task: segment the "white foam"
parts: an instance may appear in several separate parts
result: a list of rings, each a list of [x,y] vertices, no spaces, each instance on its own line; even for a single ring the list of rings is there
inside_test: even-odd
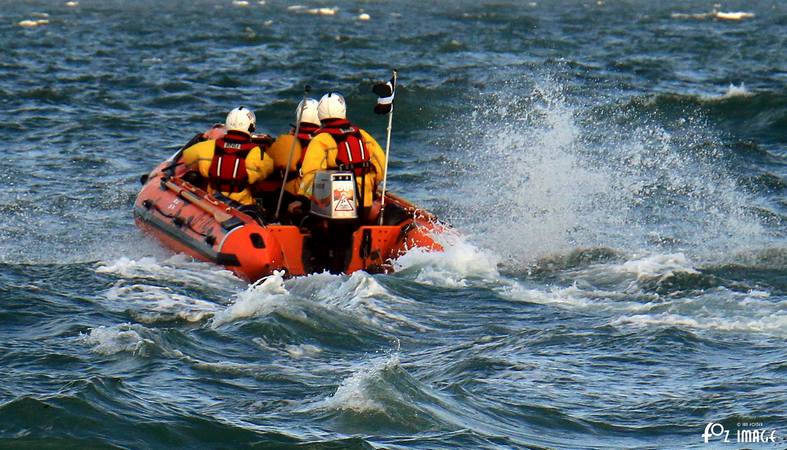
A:
[[[626,201],[618,201],[617,197],[626,192],[614,190],[611,175],[588,161],[578,152],[582,131],[577,123],[574,110],[564,101],[560,88],[553,84],[533,88],[532,100],[517,98],[485,99],[483,110],[469,120],[475,128],[486,131],[463,151],[472,153],[475,164],[468,166],[472,172],[462,179],[483,180],[459,186],[463,193],[459,201],[459,226],[471,228],[475,239],[507,260],[527,263],[557,252],[566,252],[576,247],[578,233],[590,226],[606,230],[610,221],[620,223]],[[616,209],[606,208],[599,201],[616,204]],[[531,109],[522,111],[525,103],[531,103]],[[457,157],[467,157],[458,151]]]
[[[781,335],[787,335],[787,313],[777,313],[768,317],[758,317],[752,318],[743,316],[731,317],[688,317],[683,315],[668,313],[654,315],[637,315],[624,317],[611,321],[610,325],[617,326],[623,325],[646,326],[670,326],[703,330],[710,330],[730,332],[756,332]]]
[[[110,301],[110,309],[117,311],[125,311],[130,310],[137,320],[147,323],[180,319],[192,322],[198,322],[210,317],[218,310],[219,306],[214,303],[174,293],[171,288],[138,284],[126,285],[119,283],[108,290],[105,294],[106,299]]]
[[[344,411],[349,411],[357,413],[386,413],[385,406],[375,400],[372,387],[377,383],[381,383],[381,376],[384,371],[396,368],[400,365],[398,354],[394,354],[387,358],[372,360],[357,370],[348,378],[343,381],[334,394],[316,405],[317,408]]]
[[[746,88],[743,82],[739,85],[741,86],[736,86],[731,83],[728,88],[726,92],[722,97],[723,98],[743,97],[747,97],[753,95]]]
[[[396,327],[404,326],[423,331],[430,329],[406,314],[407,311],[417,312],[419,305],[414,301],[391,294],[371,275],[362,271],[357,271],[348,277],[326,274],[315,274],[295,279],[289,281],[293,293],[314,298],[320,306],[345,313],[362,322],[390,331],[395,331]]]
[[[626,325],[639,327],[660,326],[670,326],[698,330],[708,330],[730,332],[755,332],[783,336],[787,336],[787,300],[773,300],[768,291],[753,291],[745,293],[733,291],[725,288],[715,288],[693,297],[676,299],[655,304],[653,309],[646,314],[639,313],[632,315],[624,314],[612,319],[610,323],[616,326]]]
[[[287,290],[284,286],[283,273],[277,271],[275,274],[267,277],[251,286],[245,291],[239,294],[235,302],[224,310],[216,313],[212,321],[211,326],[215,328],[227,323],[250,317],[267,315],[280,308],[286,305],[289,294]]]
[[[704,20],[712,17],[715,13],[694,13],[690,14],[682,13],[672,13],[670,18],[677,19],[687,19]]]
[[[303,344],[299,345],[287,345],[285,348],[286,352],[291,356],[296,359],[301,358],[305,356],[314,356],[318,354],[322,351],[319,347],[313,345],[307,344]]]
[[[147,331],[147,329],[139,325],[133,325],[125,322],[124,324],[116,325],[110,327],[102,326],[90,329],[89,334],[80,334],[80,340],[84,343],[92,346],[91,351],[98,354],[105,355],[110,355],[122,352],[129,352],[135,354],[140,353],[146,344],[153,344],[152,340],[143,337],[138,333]]]
[[[757,299],[765,299],[770,297],[770,293],[768,291],[756,290],[750,290],[748,294],[748,298]]]
[[[133,260],[126,257],[122,257],[117,260],[110,262],[101,262],[95,270],[98,273],[104,273],[120,275],[126,277],[134,277],[140,274],[148,275],[152,273],[162,272],[163,268],[154,257],[144,257],[139,260]]]
[[[555,306],[564,309],[572,310],[576,309],[583,310],[592,310],[595,314],[604,311],[610,314],[646,313],[664,305],[665,301],[659,301],[658,296],[653,297],[653,302],[644,302],[633,300],[630,295],[624,292],[581,289],[576,284],[562,288],[555,287],[546,290],[528,288],[516,283],[498,289],[499,296],[515,301]]]
[[[647,256],[643,258],[628,261],[620,265],[614,265],[609,268],[613,271],[627,273],[636,275],[637,280],[662,279],[672,276],[677,272],[697,274],[699,272],[693,268],[692,264],[686,256],[682,253],[674,254],[658,254]]]
[[[394,267],[396,271],[408,270],[417,270],[418,274],[415,280],[421,283],[452,288],[468,286],[470,278],[483,280],[487,282],[499,279],[497,256],[487,251],[480,249],[455,232],[446,232],[433,235],[435,239],[443,248],[444,252],[435,252],[420,248],[411,249],[394,261]]]
[[[105,261],[99,262],[95,270],[98,273],[117,275],[125,278],[162,279],[175,281],[180,283],[214,288],[221,287],[232,289],[243,283],[231,272],[216,265],[194,260],[184,254],[176,254],[162,261],[150,256],[143,257],[137,260],[123,256],[113,261]]]

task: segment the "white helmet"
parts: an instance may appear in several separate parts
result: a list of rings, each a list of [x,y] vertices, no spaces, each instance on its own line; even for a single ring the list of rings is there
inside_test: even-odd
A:
[[[346,106],[344,98],[341,94],[335,92],[331,92],[324,95],[319,102],[318,107],[318,116],[321,121],[329,119],[346,119]]]
[[[230,111],[227,116],[225,123],[227,130],[232,130],[250,133],[254,131],[256,127],[256,117],[253,111],[246,109],[243,105]]]
[[[304,106],[304,99],[299,103],[296,109],[296,120],[298,119],[298,115],[301,114],[300,121],[302,123],[307,123],[320,126],[320,122],[318,114],[318,101],[312,98],[306,98]],[[302,106],[303,108],[302,113],[301,110]]]

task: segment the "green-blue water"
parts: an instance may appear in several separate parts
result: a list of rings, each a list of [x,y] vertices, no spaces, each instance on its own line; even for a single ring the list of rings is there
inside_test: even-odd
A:
[[[246,6],[226,1],[79,1],[2,1],[0,12],[0,122],[5,164],[0,185],[0,448],[784,448],[787,434],[787,51],[787,5],[781,1],[725,2],[568,1],[320,2],[249,1]],[[391,68],[400,70],[392,145],[390,189],[449,220],[459,234],[445,237],[445,254],[410,253],[396,262],[399,272],[391,275],[315,275],[248,286],[219,268],[167,252],[136,229],[130,212],[140,177],[193,135],[241,104],[256,110],[260,129],[276,135],[287,130],[304,85],[346,93],[350,117],[384,142],[385,117],[373,115],[372,81],[388,78]],[[736,430],[775,429],[778,443],[736,444]],[[711,422],[731,431],[728,444],[719,436],[701,437]],[[738,20],[721,20],[713,11],[753,13]],[[309,8],[336,8],[333,15],[309,14]],[[20,26],[22,20],[48,20],[35,27]]]

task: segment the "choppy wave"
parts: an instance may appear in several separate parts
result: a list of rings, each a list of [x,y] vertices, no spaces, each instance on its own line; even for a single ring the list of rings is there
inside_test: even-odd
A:
[[[648,114],[656,114],[666,117],[685,116],[701,114],[708,119],[731,130],[745,130],[745,135],[761,137],[767,141],[779,140],[784,137],[784,127],[787,122],[787,93],[779,91],[760,91],[747,88],[742,82],[739,87],[732,84],[723,92],[714,95],[708,94],[694,94],[668,93],[632,99],[630,107]]]
[[[286,305],[286,297],[288,293],[284,287],[281,275],[277,274],[266,278],[263,282],[252,287],[240,295],[236,301],[230,306],[216,315],[213,319],[212,326],[216,327],[236,320],[254,316],[268,314],[272,312],[278,307],[282,307]]]
[[[787,430],[784,416],[787,203],[784,163],[787,120],[782,39],[786,16],[783,3],[768,0],[739,7],[659,2],[349,2],[288,4],[262,1],[138,2],[5,3],[0,24],[0,119],[6,167],[0,179],[0,447],[63,448],[256,447],[303,448],[702,448],[702,432],[710,420],[733,430],[737,423],[760,422],[768,429]],[[136,230],[130,212],[141,175],[238,103],[256,109],[259,129],[276,135],[287,130],[306,83],[316,97],[331,89],[346,93],[349,116],[384,142],[388,117],[373,115],[372,81],[387,78],[395,66],[401,75],[393,121],[389,187],[454,225],[454,232],[439,236],[445,253],[414,250],[395,260],[396,273],[339,275],[324,273],[286,279],[277,274],[250,286],[223,269],[168,252]]]

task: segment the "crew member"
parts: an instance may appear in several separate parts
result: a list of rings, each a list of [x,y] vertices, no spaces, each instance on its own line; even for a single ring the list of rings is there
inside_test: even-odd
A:
[[[279,135],[267,151],[268,155],[272,157],[275,169],[279,171],[283,178],[288,161],[291,162],[285,186],[286,192],[292,195],[297,195],[301,180],[300,171],[305,153],[315,131],[320,128],[320,122],[317,111],[318,101],[311,98],[307,98],[299,103],[296,112],[296,122],[301,117],[296,140],[294,125],[288,133]],[[292,150],[292,157],[289,156]],[[295,143],[293,148],[293,139]]]
[[[349,170],[354,173],[357,185],[358,198],[358,206],[361,211],[360,217],[368,219],[368,212],[372,207],[378,183],[383,180],[386,154],[372,136],[346,119],[346,105],[343,95],[333,92],[324,95],[318,103],[317,112],[322,125],[309,144],[303,159],[301,170],[302,179],[298,191],[299,195],[309,199],[312,195],[314,178],[317,171],[329,169]],[[302,207],[296,200],[290,206],[290,210]]]
[[[255,205],[255,200],[249,188],[253,184],[266,178],[273,172],[273,160],[261,150],[258,144],[252,141],[252,133],[256,127],[256,117],[253,111],[241,106],[229,112],[225,124],[227,131],[223,137],[200,142],[184,150],[181,161],[188,167],[199,172],[208,182],[208,192],[228,203],[236,202],[242,205]]]

